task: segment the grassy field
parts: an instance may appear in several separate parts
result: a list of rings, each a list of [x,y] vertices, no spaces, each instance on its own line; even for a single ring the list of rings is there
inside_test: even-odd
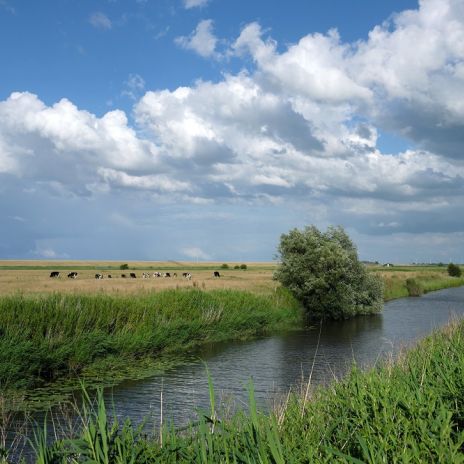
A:
[[[233,269],[243,263],[227,263],[230,269],[221,269],[223,263],[205,262],[198,263],[188,262],[127,262],[130,270],[122,271],[118,267],[124,262],[68,261],[0,261],[0,295],[9,295],[17,293],[32,294],[44,294],[53,292],[79,294],[115,294],[120,295],[171,289],[200,288],[204,290],[227,289],[244,290],[259,294],[271,294],[280,285],[271,278],[277,265],[272,262],[247,262],[247,270]],[[385,300],[409,296],[406,280],[415,279],[425,292],[464,284],[464,278],[448,277],[446,267],[440,266],[403,266],[388,267],[371,266],[370,270],[381,275],[385,285]],[[155,271],[177,273],[179,277],[142,279],[142,273],[147,272],[152,275]],[[78,279],[67,279],[66,274],[72,271],[78,271]],[[137,279],[121,278],[121,274],[128,274],[135,271]],[[61,277],[57,279],[49,278],[52,270],[60,271]],[[189,281],[181,277],[183,272],[190,272],[194,278]],[[102,280],[95,280],[96,272],[105,275]],[[221,278],[214,278],[213,273],[216,269],[221,273]],[[106,278],[111,273],[112,279]]]
[[[89,402],[81,411],[83,428],[78,434],[70,432],[66,440],[52,440],[52,432],[45,433],[36,430],[36,462],[45,463],[59,462],[130,463],[261,463],[265,464],[318,463],[441,463],[464,463],[464,322],[452,324],[424,340],[414,349],[404,354],[395,362],[386,362],[366,372],[354,368],[346,378],[327,387],[313,390],[308,386],[299,394],[289,394],[278,408],[271,414],[261,414],[256,408],[250,387],[250,410],[227,418],[216,407],[213,389],[210,385],[211,408],[200,416],[200,421],[181,433],[165,426],[151,436],[127,423],[123,425],[109,420],[101,395],[96,405]]]
[[[137,293],[144,291],[185,288],[200,288],[204,290],[223,289],[232,289],[252,291],[256,293],[268,293],[274,291],[278,283],[272,280],[272,274],[276,265],[272,263],[247,263],[248,270],[232,269],[243,263],[227,263],[231,269],[221,269],[223,263],[161,262],[128,262],[129,270],[122,271],[118,268],[122,262],[61,261],[0,261],[0,295],[12,294],[20,292],[41,294],[53,292],[82,294],[81,293],[93,294],[98,293],[114,294]],[[163,272],[177,273],[179,277],[142,279],[142,273],[146,272],[152,274],[157,271]],[[137,279],[121,278],[121,274],[129,275],[130,271],[136,273]],[[69,279],[65,276],[72,271],[78,272],[78,279]],[[60,272],[60,278],[54,279],[50,278],[50,272],[55,270]],[[181,276],[183,272],[191,272],[192,280],[188,281]],[[100,273],[105,276],[102,280],[95,280],[95,273]],[[214,278],[212,273],[216,270],[220,272],[221,278]],[[112,278],[106,278],[110,274]]]

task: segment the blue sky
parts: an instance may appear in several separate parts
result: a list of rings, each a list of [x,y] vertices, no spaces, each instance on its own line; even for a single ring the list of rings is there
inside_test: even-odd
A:
[[[371,2],[364,0],[349,2],[337,0],[305,2],[293,0],[284,3],[234,0],[220,0],[207,2],[204,6],[187,9],[182,1],[164,0],[132,0],[98,1],[48,0],[44,2],[17,1],[7,0],[0,11],[0,37],[4,45],[0,49],[0,58],[5,65],[2,70],[0,98],[7,98],[12,91],[27,91],[37,94],[46,104],[52,104],[65,96],[78,106],[102,116],[109,108],[122,108],[129,113],[133,102],[121,95],[131,74],[142,76],[148,89],[174,89],[179,86],[190,85],[198,79],[218,81],[223,72],[240,70],[244,64],[242,60],[224,60],[219,62],[201,59],[175,45],[175,37],[187,35],[205,18],[214,20],[215,33],[226,41],[237,36],[243,26],[257,20],[280,45],[282,49],[310,32],[325,32],[335,26],[343,39],[350,42],[365,38],[371,28],[388,18],[393,12],[418,6],[416,1]],[[92,17],[100,18],[100,22],[92,23]]]
[[[247,2],[239,0],[160,0],[52,1],[0,0],[0,211],[3,221],[0,243],[0,258],[145,259],[271,260],[274,256],[279,235],[294,226],[343,224],[358,245],[361,258],[384,261],[464,261],[463,167],[464,117],[464,8],[462,0],[328,1]]]

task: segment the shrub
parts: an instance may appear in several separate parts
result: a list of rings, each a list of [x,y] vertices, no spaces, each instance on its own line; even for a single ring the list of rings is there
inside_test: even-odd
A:
[[[424,291],[423,288],[420,283],[413,278],[410,278],[406,279],[406,286],[408,293],[409,296],[413,297],[417,297],[422,295]]]
[[[240,269],[240,266],[239,265],[235,265],[234,268],[235,269]]]
[[[120,265],[120,270],[127,270],[129,269],[129,265],[126,263]]]
[[[288,288],[303,305],[310,317],[322,319],[327,318],[336,319],[352,317],[357,314],[364,314],[381,311],[383,301],[383,284],[377,275],[369,273],[366,268],[358,259],[356,247],[342,227],[329,227],[326,232],[322,232],[312,225],[303,230],[293,229],[287,234],[282,234],[278,250],[281,262],[274,276],[284,287]]]
[[[457,265],[453,263],[449,263],[447,269],[449,276],[456,277],[460,277],[462,273],[461,270],[461,268]]]
[[[247,269],[247,265],[245,264],[241,264],[240,267],[240,269],[245,270]]]
[[[221,265],[221,269],[229,269],[229,265],[225,263]]]

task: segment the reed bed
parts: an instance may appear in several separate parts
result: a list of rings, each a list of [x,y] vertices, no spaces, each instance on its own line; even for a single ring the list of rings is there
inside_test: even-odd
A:
[[[51,294],[39,296],[27,295],[4,296],[0,298],[0,390],[31,389],[43,386],[60,379],[95,373],[95,377],[119,375],[119,371],[139,360],[160,358],[166,355],[182,353],[204,343],[252,337],[301,325],[302,313],[299,305],[283,288],[265,296],[234,290],[203,291],[198,289],[179,290],[144,292],[137,295],[77,295]]]
[[[221,411],[216,406],[213,387],[210,381],[210,410],[200,413],[198,422],[181,432],[165,425],[148,437],[142,427],[135,427],[129,422],[122,424],[109,419],[101,392],[94,404],[89,398],[81,410],[82,428],[77,435],[50,441],[50,433],[37,427],[34,443],[36,462],[44,464],[53,463],[197,463],[330,463],[334,462],[349,463],[464,463],[464,322],[455,322],[420,342],[416,348],[404,353],[395,362],[387,361],[363,372],[355,366],[344,380],[314,390],[308,389],[302,394],[290,393],[280,408],[269,414],[262,414],[257,410],[251,385],[249,391],[249,411],[239,412],[229,419],[221,419]]]

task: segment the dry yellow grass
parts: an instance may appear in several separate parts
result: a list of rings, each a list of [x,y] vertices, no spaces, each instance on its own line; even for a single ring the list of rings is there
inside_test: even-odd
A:
[[[279,284],[271,278],[277,264],[272,262],[247,262],[248,270],[232,269],[238,262],[228,262],[229,269],[221,269],[222,262],[189,262],[167,261],[162,262],[150,261],[127,261],[130,270],[121,271],[118,266],[125,261],[32,261],[0,261],[0,295],[20,293],[42,294],[52,292],[75,293],[133,293],[174,288],[190,288],[194,286],[207,290],[218,289],[231,289],[248,290],[257,293],[267,293],[274,290]],[[370,268],[374,272],[380,274],[385,284],[387,298],[408,295],[404,283],[407,278],[414,278],[423,281],[438,281],[448,278],[446,268],[420,268],[412,266],[401,266],[387,271],[381,268]],[[153,273],[157,271],[163,272],[177,273],[177,277],[165,278],[154,278]],[[129,275],[130,271],[136,273],[137,279],[121,278],[121,274]],[[67,274],[74,270],[78,272],[78,279],[68,279]],[[50,272],[55,269],[60,271],[60,278],[50,278]],[[190,272],[193,277],[190,281],[182,278],[182,272]],[[213,270],[219,270],[221,278],[213,278]],[[100,280],[95,279],[96,272],[104,275],[104,279]],[[147,279],[142,278],[142,272],[149,272],[151,277]],[[109,267],[117,268],[109,271]],[[110,280],[108,274],[113,275]]]
[[[194,286],[204,289],[233,289],[248,290],[259,293],[266,293],[275,289],[278,283],[272,280],[275,263],[247,263],[248,270],[234,270],[233,266],[240,263],[228,263],[231,269],[221,269],[221,263],[163,262],[127,262],[131,268],[136,268],[136,270],[104,270],[110,266],[119,266],[121,262],[97,261],[0,261],[0,295],[14,294],[18,292],[40,294],[52,292],[75,293],[133,293],[174,288],[190,288]],[[177,273],[177,277],[165,278],[154,278],[153,274],[158,269],[163,272]],[[55,268],[60,271],[60,278],[50,278],[50,272]],[[74,270],[78,272],[78,279],[68,279],[67,274]],[[182,277],[182,272],[191,272],[193,279],[189,281]],[[221,278],[213,278],[214,268],[221,273]],[[102,273],[105,277],[100,280],[95,279],[95,273]],[[142,279],[142,272],[150,273],[150,279]],[[129,278],[129,272],[136,272],[137,279]],[[27,269],[15,270],[19,266],[27,267]],[[96,269],[79,269],[82,267],[91,267]],[[127,278],[121,278],[121,274],[126,274]],[[68,269],[60,269],[63,265]],[[110,273],[112,278],[107,278]]]

